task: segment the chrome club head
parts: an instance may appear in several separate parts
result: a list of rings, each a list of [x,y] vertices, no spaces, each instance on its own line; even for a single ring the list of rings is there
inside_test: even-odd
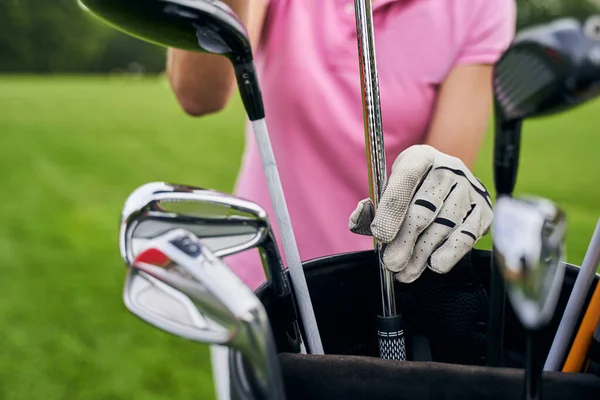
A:
[[[183,338],[204,343],[222,344],[227,342],[231,334],[221,325],[200,312],[189,297],[148,274],[136,268],[129,268],[123,293],[123,300],[128,310],[146,322],[162,330]]]
[[[493,226],[493,247],[498,264],[506,283],[509,298],[521,322],[527,329],[534,330],[541,328],[547,324],[553,316],[560,292],[565,271],[564,257],[566,220],[565,213],[553,203],[544,199],[531,197],[517,198],[502,196],[496,202]]]
[[[129,266],[148,241],[174,229],[185,229],[191,232],[218,257],[224,257],[253,248],[257,248],[261,257],[265,274],[275,295],[288,307],[286,314],[291,316],[291,322],[285,326],[290,352],[304,352],[291,286],[284,272],[284,268],[272,228],[267,217],[266,211],[257,204],[232,195],[197,187],[159,182],[151,182],[138,187],[128,196],[122,211],[119,239],[121,256]]]
[[[131,263],[141,247],[148,241],[170,230],[178,228],[187,229],[204,242],[218,258],[233,254],[258,246],[268,238],[270,230],[266,212],[256,204],[239,198],[212,190],[183,185],[171,184],[163,182],[152,182],[143,185],[134,190],[127,199],[122,211],[119,242],[122,259],[127,263]]]
[[[284,398],[280,367],[270,325],[263,305],[253,292],[217,257],[196,237],[191,232],[181,229],[175,229],[150,241],[134,260],[131,268],[160,283],[153,288],[177,294],[178,298],[191,300],[198,312],[194,315],[196,322],[203,316],[206,323],[189,324],[190,317],[185,319],[172,312],[165,319],[165,313],[147,300],[141,308],[138,302],[129,304],[138,304],[132,311],[154,325],[171,333],[205,343],[226,345],[240,352],[251,367],[252,374],[261,399],[280,399]],[[131,291],[134,285],[126,285],[126,291]],[[139,299],[130,294],[126,293],[125,297]],[[189,303],[184,301],[187,310]]]

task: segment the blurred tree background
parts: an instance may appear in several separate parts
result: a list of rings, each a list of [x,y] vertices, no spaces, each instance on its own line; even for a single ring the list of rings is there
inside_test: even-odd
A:
[[[155,73],[163,71],[165,63],[165,49],[136,39],[110,28],[100,21],[88,15],[81,9],[76,0],[54,0],[50,1],[30,0],[0,0],[0,72],[39,73],[99,73],[125,71]]]
[[[165,49],[141,41],[109,28],[100,22],[83,13],[76,0],[55,0],[51,1],[29,0],[0,0],[0,72],[41,73],[101,73],[125,71],[133,72],[158,73],[163,71],[165,64]],[[582,17],[598,11],[598,0],[518,0],[518,28],[558,17],[565,16]]]

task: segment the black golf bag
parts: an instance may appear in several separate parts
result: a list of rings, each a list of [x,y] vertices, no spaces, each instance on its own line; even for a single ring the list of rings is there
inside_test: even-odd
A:
[[[525,332],[507,299],[504,344],[504,368],[486,367],[486,339],[491,251],[473,250],[448,274],[440,275],[428,270],[413,284],[397,284],[397,305],[404,318],[409,362],[379,359],[376,317],[381,309],[381,300],[378,268],[374,252],[370,251],[338,255],[306,262],[304,268],[326,355],[290,354],[284,327],[286,319],[281,313],[268,284],[264,284],[255,291],[266,308],[274,333],[282,367],[287,399],[400,400],[418,400],[519,399],[523,398],[524,376]],[[542,393],[545,399],[600,399],[600,378],[591,374],[544,372]],[[568,265],[556,313],[548,326],[540,335],[541,355],[546,358],[579,270],[576,266]],[[236,385],[241,384],[234,367],[230,367],[232,398],[236,398]],[[590,294],[599,280],[597,275]]]

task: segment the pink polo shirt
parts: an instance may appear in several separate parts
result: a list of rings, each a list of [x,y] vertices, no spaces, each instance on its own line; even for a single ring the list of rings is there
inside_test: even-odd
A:
[[[373,239],[348,232],[349,216],[360,200],[369,197],[355,19],[353,0],[267,0],[269,4],[261,44],[255,55],[265,106],[267,123],[300,255],[303,261],[335,254],[371,249]],[[374,0],[373,14],[385,144],[388,169],[400,152],[412,145],[423,142],[436,98],[436,88],[456,64],[494,63],[513,38],[516,16],[515,0]],[[279,241],[280,237],[251,126],[247,127],[245,152],[235,191],[238,196],[254,201],[266,209]],[[254,290],[265,278],[257,251],[251,251],[228,257],[226,262]]]

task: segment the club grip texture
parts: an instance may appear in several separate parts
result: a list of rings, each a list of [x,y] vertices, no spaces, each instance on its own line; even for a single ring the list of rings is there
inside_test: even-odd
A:
[[[400,314],[395,316],[387,317],[378,316],[378,336],[380,356],[382,359],[397,360],[406,360],[407,358],[406,345],[404,331],[404,326],[402,317]]]

